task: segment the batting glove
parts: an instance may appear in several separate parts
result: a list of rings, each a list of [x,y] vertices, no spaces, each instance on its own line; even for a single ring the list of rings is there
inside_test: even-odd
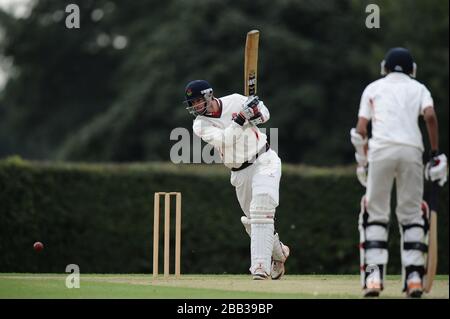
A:
[[[243,117],[247,120],[249,120],[257,116],[259,112],[258,103],[259,105],[259,98],[256,96],[252,96],[247,99],[247,100],[243,105],[241,113]]]
[[[240,113],[236,115],[233,119],[234,122],[241,126],[243,126],[246,120],[241,111]]]
[[[356,169],[356,173],[358,180],[362,186],[366,187],[367,185],[367,179],[368,167],[367,165],[365,166],[358,165]]]
[[[249,118],[249,122],[253,125],[256,126],[260,124],[264,123],[264,119],[262,114],[259,112],[257,115],[250,119]]]
[[[447,163],[447,158],[445,154],[437,155],[437,151],[435,151],[430,154],[431,160],[426,164],[424,173],[425,179],[433,182],[438,180],[438,184],[442,187],[446,183],[447,179],[448,170]]]
[[[367,164],[367,156],[365,150],[366,145],[368,142],[368,140],[366,136],[365,139],[362,135],[357,132],[355,128],[352,128],[350,132],[351,137],[351,141],[354,146],[356,151],[355,156],[356,162],[357,160],[358,165],[362,166],[366,166]]]

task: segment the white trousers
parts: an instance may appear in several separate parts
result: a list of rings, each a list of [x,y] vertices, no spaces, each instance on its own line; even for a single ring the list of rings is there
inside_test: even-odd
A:
[[[264,201],[263,206],[273,211],[272,216],[279,203],[279,187],[281,175],[281,161],[277,154],[273,150],[269,149],[268,151],[260,155],[254,163],[248,167],[240,171],[232,171],[230,182],[235,188],[238,201],[245,216],[251,220],[251,203],[263,196],[267,198]],[[280,260],[282,255],[281,245],[278,235],[273,236],[273,224],[271,227],[271,237],[266,231],[266,235],[260,235],[252,234],[252,229],[257,230],[255,224],[251,225],[244,225],[248,234],[251,238],[251,254],[252,264],[250,269],[255,268],[257,263],[262,263],[266,271],[270,273],[270,269],[271,256],[276,260]],[[274,247],[269,250],[269,255],[262,253],[253,247],[258,245]],[[269,227],[268,223],[267,225],[258,225],[261,227]]]
[[[425,225],[422,216],[421,206],[423,195],[423,175],[422,152],[414,147],[399,145],[377,150],[377,154],[372,154],[376,160],[369,162],[366,195],[367,204],[368,222],[388,223],[390,218],[391,198],[391,193],[395,179],[397,201],[395,212],[399,223],[402,240],[401,245],[405,242],[424,242],[424,230],[419,227],[409,228],[403,232],[402,226],[414,224]],[[404,250],[402,247],[401,252],[402,265],[405,267],[411,265],[421,266],[425,264],[424,253],[418,250]],[[368,249],[365,256],[367,264],[388,264],[388,253],[386,249]],[[365,240],[387,241],[388,234],[385,228],[378,226],[366,227]]]

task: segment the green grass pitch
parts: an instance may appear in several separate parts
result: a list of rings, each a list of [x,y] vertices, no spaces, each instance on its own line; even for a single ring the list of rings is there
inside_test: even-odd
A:
[[[277,298],[290,299],[313,298],[361,298],[361,290],[359,284],[359,276],[353,275],[287,275],[281,280],[252,281],[250,275],[183,275],[178,279],[171,277],[166,279],[161,276],[155,279],[150,275],[134,275],[80,274],[80,288],[67,288],[65,284],[67,274],[19,274],[9,273],[0,275],[0,298],[54,298],[58,299],[75,298],[104,298],[121,299],[125,298],[176,299],[226,299],[259,298],[270,299]],[[430,294],[424,294],[424,298],[449,298],[449,279],[448,275],[437,276]],[[382,297],[389,298],[404,298],[401,288],[401,276],[388,276]]]

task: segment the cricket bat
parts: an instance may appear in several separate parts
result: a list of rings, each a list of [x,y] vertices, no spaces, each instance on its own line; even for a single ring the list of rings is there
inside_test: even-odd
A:
[[[256,95],[257,89],[257,68],[258,58],[259,38],[259,34],[260,34],[258,30],[252,30],[247,33],[245,49],[244,70],[244,95],[248,96],[252,96]]]
[[[424,291],[428,293],[431,291],[432,286],[434,278],[436,274],[438,258],[437,228],[437,205],[438,187],[437,182],[434,182],[431,187],[429,203],[430,208],[429,227],[428,249],[427,260],[426,273],[424,277]]]

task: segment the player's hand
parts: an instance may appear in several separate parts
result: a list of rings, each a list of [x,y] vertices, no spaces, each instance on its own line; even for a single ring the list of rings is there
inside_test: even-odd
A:
[[[358,166],[363,166],[363,167],[368,165],[368,163],[367,156],[359,154],[358,152],[355,152],[355,159],[358,164]]]
[[[437,152],[433,152],[430,157],[430,161],[426,164],[424,174],[426,180],[434,181],[438,181],[438,184],[442,187],[446,183],[448,171],[447,166],[447,158],[445,154],[436,155]]]
[[[358,180],[361,184],[362,186],[366,187],[367,185],[367,178],[368,166],[366,165],[364,166],[358,165],[356,169],[356,173]]]
[[[367,137],[363,137],[360,133],[357,132],[355,128],[352,128],[350,132],[351,140],[352,143],[355,148],[356,151],[355,156],[356,162],[357,162],[359,166],[365,166],[368,164],[367,155],[367,145],[368,141]]]
[[[243,112],[241,112],[237,114],[233,119],[234,122],[241,126],[243,126],[246,120],[242,113]]]
[[[250,96],[247,100],[243,105],[242,107],[242,111],[239,113],[247,120],[249,120],[257,116],[259,112],[258,103],[259,105],[259,98],[256,96]]]

